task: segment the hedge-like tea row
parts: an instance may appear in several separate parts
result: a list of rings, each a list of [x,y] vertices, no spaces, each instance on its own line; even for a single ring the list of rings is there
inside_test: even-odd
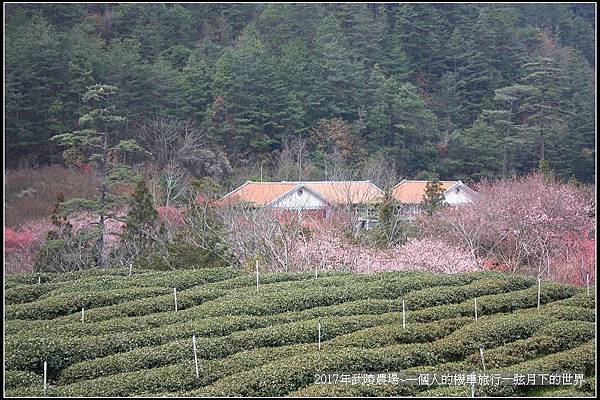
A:
[[[161,305],[167,305],[168,310],[162,321],[153,321],[153,314],[140,316],[135,319],[131,317],[114,318],[91,325],[76,323],[77,313],[66,318],[61,318],[53,320],[14,320],[6,329],[6,334],[12,334],[22,331],[35,331],[39,333],[54,332],[60,330],[61,334],[74,335],[92,335],[128,331],[138,331],[146,328],[159,326],[170,321],[175,322],[189,320],[184,314],[187,310],[177,314],[172,313],[174,306],[172,297],[170,306],[162,299],[158,301]],[[255,278],[247,275],[241,276],[205,284],[202,289],[208,290],[217,290],[221,291],[255,285]],[[269,284],[281,282],[308,280],[313,278],[313,274],[290,274],[278,273],[265,275],[261,280],[263,290]],[[90,323],[90,315],[88,311],[86,320]],[[185,288],[188,287],[190,283],[179,285]],[[198,283],[197,278],[190,282]],[[161,283],[153,279],[153,283]],[[172,287],[167,292],[172,293]],[[110,276],[102,278],[115,278]],[[340,279],[342,283],[347,282]],[[181,298],[181,292],[178,297]],[[124,322],[123,326],[119,324]]]
[[[17,369],[38,369],[44,352],[48,360],[52,360],[52,369],[60,369],[65,366],[86,359],[100,357],[132,349],[136,347],[160,344],[168,340],[173,339],[173,335],[165,334],[165,330],[173,331],[174,327],[166,326],[160,331],[129,334],[111,334],[106,337],[98,336],[85,340],[52,335],[47,335],[42,342],[39,335],[11,335],[7,337],[7,365]],[[278,291],[258,293],[252,300],[243,301],[236,296],[228,296],[220,297],[218,302],[208,302],[196,308],[200,315],[207,316],[214,315],[202,306],[208,306],[209,310],[221,309],[217,315],[235,314],[234,310],[239,310],[238,314],[243,314],[245,302],[253,304],[255,311],[249,314],[267,315],[291,309],[311,308],[320,303],[336,303],[355,294],[364,298],[374,294],[380,295],[381,282],[375,279],[370,286],[365,283],[349,284],[339,288],[335,287],[317,292],[311,289],[302,289],[295,291]],[[418,288],[439,284],[443,282],[450,283],[463,282],[465,278],[460,276],[453,278],[428,274],[416,283],[413,276],[405,276],[395,280],[396,289],[389,288],[389,295],[393,296],[398,293],[408,293],[414,286]],[[479,281],[460,287],[454,287],[454,291],[475,290],[479,293],[483,289],[474,289],[481,285],[487,290],[496,291],[510,290],[513,285],[522,285],[525,281],[516,279],[504,281],[496,279]],[[125,305],[106,307],[97,311],[117,308],[121,311],[131,313],[146,312],[149,306],[156,307],[174,307],[163,299],[167,295],[153,298],[145,302],[141,300],[129,302]],[[220,295],[215,291],[207,291],[203,289],[193,289],[181,293],[182,303],[187,306],[187,302],[201,302],[206,295]],[[422,290],[414,293],[411,299],[419,299],[421,305],[425,303],[432,290]],[[179,337],[184,337],[185,331],[176,330]],[[440,302],[439,296],[435,296],[433,302]],[[94,309],[85,315],[87,319]],[[143,310],[139,311],[134,306],[138,306]],[[454,297],[451,290],[449,296]],[[194,295],[200,296],[189,299]],[[281,286],[290,284],[285,282]],[[37,357],[31,354],[40,354]],[[58,350],[65,347],[69,349]]]
[[[67,335],[95,335],[107,333],[134,331],[185,321],[204,316],[197,307],[188,308],[175,313],[170,312],[172,306],[170,302],[158,299],[159,306],[167,307],[169,311],[163,312],[149,313],[136,317],[123,316],[85,325],[69,322],[78,322],[79,315],[75,314],[69,317],[48,321],[13,320],[6,330],[7,335],[23,331],[35,331],[39,333],[54,332],[60,329],[61,333]],[[376,282],[388,280],[389,274],[379,274],[375,276],[361,276],[357,278],[353,275],[335,275],[324,277],[319,276],[318,281],[313,280],[311,274],[301,274],[300,278],[312,280],[289,285],[296,287],[313,287],[319,290],[325,285],[341,285],[354,283],[356,285],[366,281]],[[357,304],[347,301],[345,310],[339,309],[335,315],[349,315],[357,313],[369,313],[376,312],[380,313],[400,310],[398,303],[389,300],[367,299],[359,300]],[[497,274],[486,273],[464,274],[457,278],[446,279],[438,276],[435,283],[440,285],[445,284],[454,286],[488,278],[498,278]],[[255,284],[255,278],[246,276],[222,281],[205,285],[204,289],[232,289]],[[261,279],[261,292],[268,290],[282,290],[287,289],[279,286],[270,287],[272,283],[289,282],[284,276],[294,277],[290,280],[297,280],[296,274],[266,274]],[[391,276],[396,278],[421,280],[425,277],[431,280],[433,275],[413,272]],[[97,313],[101,313],[103,318],[108,318],[107,314],[118,314],[118,310],[110,309],[85,315],[88,321],[98,318]],[[330,315],[331,310],[323,306],[319,309],[315,309],[315,314],[307,314],[305,318]],[[232,297],[237,299],[243,297],[243,293],[236,292]],[[355,306],[362,307],[362,311],[358,310]],[[254,293],[249,293],[254,297]]]
[[[18,311],[22,311],[15,316],[20,318],[33,317],[37,311],[39,319],[50,313],[62,315],[67,314],[68,307],[72,308],[71,312],[76,313],[51,321],[42,327],[39,323],[24,325],[19,321],[16,325],[17,329],[34,328],[38,332],[56,332],[57,325],[61,325],[60,330],[63,335],[68,329],[63,329],[63,325],[80,320],[80,315],[76,310],[80,309],[80,303],[86,303],[86,321],[91,322],[108,320],[112,318],[146,315],[161,312],[174,311],[175,307],[172,288],[164,288],[150,288],[130,289],[122,291],[93,292],[85,293],[85,297],[81,296],[81,292],[66,293],[59,296],[44,299],[37,302],[12,306]],[[232,295],[236,293],[234,289],[241,289],[243,294],[249,290],[244,290],[244,285],[250,283],[247,279],[234,278],[215,282],[178,292],[177,297],[179,310],[190,308],[208,300],[214,300],[228,293],[225,289],[232,289]],[[292,280],[281,281],[283,276],[279,275],[265,280],[274,282],[263,284],[262,291],[282,289],[296,283],[303,285],[295,279],[308,278],[308,275],[296,277]],[[91,334],[99,334],[89,325],[75,324],[75,330],[79,335],[86,330]],[[322,285],[332,284],[339,286],[345,285],[345,280],[334,281],[324,277]],[[158,290],[157,294],[165,295],[146,298],[154,294],[143,295],[144,290],[149,291]],[[123,301],[117,295],[121,293],[124,298],[131,297],[130,301]],[[111,333],[114,329],[111,323],[107,331]],[[278,283],[288,286],[270,287]],[[91,304],[99,308],[90,308]],[[47,307],[37,307],[41,304]],[[12,330],[8,333],[19,332]],[[119,303],[111,306],[111,303]]]
[[[7,274],[5,277],[5,285],[8,288],[20,285],[25,285],[38,284],[40,279],[42,283],[51,282],[62,282],[76,280],[89,276],[99,276],[112,275],[123,276],[128,274],[127,270],[120,268],[92,268],[87,270],[62,273],[41,273],[37,272],[13,274]]]
[[[382,274],[376,279],[354,281],[351,276],[346,275],[329,280],[325,277],[322,282],[312,281],[299,286],[294,282],[283,282],[266,285],[257,294],[254,288],[238,288],[224,296],[219,296],[218,301],[210,301],[195,308],[195,314],[204,317],[247,314],[252,315],[268,315],[293,310],[301,310],[319,306],[337,304],[352,300],[372,297],[387,298],[394,298],[414,290],[443,285],[460,285],[477,279],[478,275],[444,276],[426,273],[387,276]],[[124,316],[135,316],[152,314],[172,307],[172,299],[155,298],[150,301],[132,302],[122,305],[92,310],[85,316],[90,321],[99,321]],[[181,310],[203,301],[192,300],[181,304]],[[73,320],[79,320],[76,314],[68,317]],[[193,292],[189,290],[182,293],[182,297]],[[323,285],[332,285],[323,291]],[[209,294],[209,288],[196,289],[205,290]],[[510,286],[503,282],[502,287]]]
[[[203,316],[234,315],[244,314],[257,315],[264,315],[296,309],[308,308],[322,304],[333,304],[344,301],[351,296],[367,297],[381,291],[385,294],[385,288],[395,282],[382,279],[353,282],[351,277],[346,278],[342,276],[337,278],[339,286],[335,284],[336,280],[329,280],[325,278],[324,282],[311,281],[308,286],[297,288],[296,282],[280,282],[265,286],[257,294],[254,288],[243,288],[235,289],[223,297],[216,295],[217,291],[203,287],[182,292],[178,297],[181,301],[180,309],[185,309],[208,300],[218,298],[218,301],[207,302],[198,308]],[[145,315],[168,310],[173,306],[173,298],[167,297],[130,303],[89,311],[89,321],[99,321],[124,316],[134,316]],[[410,275],[397,277],[398,287],[394,288],[393,295],[401,291],[405,292],[417,288],[443,284],[444,280],[439,276],[428,274],[415,282],[415,277]],[[333,286],[327,290],[319,290],[326,282],[330,282]],[[77,314],[70,319],[78,319]],[[194,296],[197,291],[201,296]]]
[[[529,359],[567,350],[584,344],[595,336],[595,323],[586,321],[558,321],[545,326],[536,331],[534,335],[526,339],[517,340],[502,346],[489,349],[485,351],[485,359],[486,367],[497,369],[524,362]],[[482,372],[481,356],[478,351],[466,357],[464,361],[447,363],[434,366],[422,366],[409,368],[404,371],[409,374],[428,373],[460,373],[464,374],[476,371]],[[417,387],[418,392],[428,387]]]
[[[10,320],[5,347],[5,368],[13,372],[27,370],[40,373],[43,359],[49,362],[49,395],[110,396],[153,395],[282,395],[307,393],[361,395],[410,395],[415,393],[402,387],[315,388],[313,374],[320,370],[377,371],[466,366],[476,363],[479,346],[483,344],[489,357],[489,368],[517,363],[574,346],[590,338],[592,322],[595,318],[595,308],[586,293],[566,285],[542,284],[542,307],[537,310],[537,288],[533,279],[490,273],[440,275],[413,272],[364,275],[321,274],[317,280],[310,274],[263,274],[259,294],[254,290],[255,277],[249,273],[178,289],[179,311],[173,312],[172,287],[156,302],[154,297],[86,308],[86,323],[81,324],[79,311],[50,320]],[[11,294],[19,303],[11,304],[18,310],[34,310],[33,306],[82,291],[75,288],[77,281],[21,285],[32,289],[26,295]],[[17,395],[41,395],[39,385],[27,386],[14,384],[7,393]],[[200,379],[195,378],[191,340],[191,331],[196,331],[200,365]],[[136,276],[110,276],[95,291],[101,293]],[[322,325],[321,351],[317,349],[317,321]],[[402,299],[406,305],[407,327],[402,331]],[[479,321],[474,322],[473,297],[477,297]],[[156,273],[145,273],[141,283],[157,278]],[[153,287],[142,283],[134,291]],[[51,285],[55,288],[50,291],[38,288]],[[21,299],[38,298],[30,302]]]
[[[336,347],[358,347],[367,348],[380,347],[388,345],[406,343],[418,343],[432,341],[443,337],[468,324],[473,322],[473,318],[462,317],[425,323],[416,323],[406,325],[405,329],[402,329],[402,322],[400,314],[393,324],[382,325],[371,328],[363,329],[357,332],[340,336],[333,339],[327,346]]]
[[[487,315],[502,312],[511,312],[518,309],[537,307],[537,287],[533,287],[528,289],[518,290],[506,293],[478,297],[477,301],[478,311],[478,315]],[[474,300],[470,299],[457,305],[442,305],[408,313],[407,320],[418,322],[428,321],[434,319],[443,319],[467,315],[474,315]],[[552,283],[543,283],[540,299],[541,304],[545,304],[553,302],[557,300],[568,298],[577,292],[575,287],[570,286],[560,285]]]
[[[175,326],[166,326],[155,330],[129,334],[113,334],[105,336],[97,336],[87,339],[78,339],[52,335],[47,335],[42,341],[38,335],[20,335],[17,339],[14,334],[7,337],[7,364],[10,368],[39,370],[44,354],[54,372],[64,367],[83,360],[105,356],[133,349],[137,347],[162,344],[169,340],[188,336],[192,333],[188,325],[187,332]],[[527,283],[527,280],[511,279],[504,281],[496,279],[485,279],[460,287],[454,287],[454,291],[459,292],[472,290],[482,294],[480,286],[491,292],[510,290],[514,285],[519,286]],[[442,277],[444,282],[454,283],[464,281],[464,277],[457,276],[457,278],[429,275],[429,283],[423,278],[417,286],[439,283]],[[428,289],[412,293],[412,300],[419,301],[419,305],[427,305],[426,300],[432,291]],[[280,303],[275,305],[294,308],[292,304],[284,302],[292,297],[291,293],[287,296],[280,296]],[[263,314],[273,314],[272,301],[263,301],[259,304],[267,308]],[[360,294],[365,292],[365,284],[343,286],[345,292],[350,288],[358,289]],[[301,290],[301,296],[296,297],[306,304],[308,295],[316,293]],[[317,291],[316,298],[337,301],[338,297],[324,296]],[[276,322],[288,322],[284,319],[280,321],[274,316],[268,316],[269,324]],[[272,300],[271,294],[267,293],[256,297],[261,300],[266,297]],[[407,279],[414,282],[413,277],[404,277],[396,280],[396,284]],[[410,284],[399,285],[400,290],[408,291]],[[237,300],[238,308],[243,310],[243,301]],[[200,315],[209,315],[199,305]],[[195,326],[198,332],[202,332],[202,323]],[[455,297],[451,290],[447,293],[451,299]],[[439,302],[441,297],[435,296],[433,302]],[[292,314],[281,318],[298,318]],[[338,288],[334,288],[326,291],[330,294]],[[274,293],[279,296],[290,292]],[[307,314],[301,317],[306,318],[311,314]],[[377,286],[369,292],[376,291]],[[153,300],[149,304],[157,304]],[[220,297],[221,303],[225,297]],[[239,325],[239,320],[233,323]],[[195,291],[191,290],[182,293]],[[228,314],[224,312],[219,314]]]
[[[127,302],[133,300],[144,300],[148,297],[153,297],[170,292],[169,288],[161,287],[146,287],[142,288],[119,290],[95,291],[85,291],[66,293],[23,304],[8,305],[5,309],[6,319],[33,319],[37,320],[50,319],[79,312],[83,306],[88,311],[93,308],[107,306]]]
[[[97,286],[97,278],[65,284],[54,292],[69,292],[82,290],[75,285],[81,282],[85,288],[100,288],[111,289],[147,286],[158,286],[170,288],[176,288],[180,291],[203,285],[209,288],[226,290],[256,285],[256,277],[239,270],[228,268],[220,268],[216,269],[207,269],[196,271],[176,271],[145,274],[132,277],[117,277],[111,276],[103,277]],[[275,273],[262,275],[259,283],[264,284],[291,281],[298,281],[313,280],[315,275],[308,273],[289,274],[285,273]],[[209,281],[205,277],[214,275],[221,276],[224,270],[228,273],[221,279],[213,279]],[[337,275],[338,281],[348,280],[349,274],[345,276]],[[333,274],[325,274],[325,278]]]
[[[505,315],[483,318],[476,324],[470,324],[444,338],[429,344],[414,344],[389,346],[377,349],[336,349],[320,352],[310,352],[305,354],[276,361],[248,371],[228,376],[204,388],[189,393],[189,395],[236,396],[281,396],[312,383],[313,374],[319,371],[398,370],[418,365],[433,365],[470,354],[482,344],[490,347],[523,337],[530,334],[553,319],[538,313],[531,313],[531,315]],[[265,381],[267,375],[269,379]]]
[[[502,369],[502,373],[518,373],[523,374],[544,372],[545,373],[578,373],[587,376],[594,375],[595,371],[595,344],[593,339],[578,347],[513,365],[511,367]],[[502,385],[500,386],[481,386],[480,391],[481,395],[488,396],[517,396],[522,395],[533,388],[532,386]],[[498,370],[490,370],[490,372],[501,372]]]
[[[266,346],[277,346],[300,342],[313,341],[312,348],[317,349],[317,320],[288,324],[275,326],[254,331],[238,332],[226,337],[205,340],[199,339],[197,345],[199,357],[204,359],[222,357],[246,348],[250,348]],[[351,316],[353,317],[334,317],[321,320],[323,339],[327,340],[340,334],[359,329],[362,327],[397,319],[399,315],[381,315],[370,318]],[[66,386],[64,389],[58,388],[60,395],[73,395],[85,393],[90,393],[90,388],[111,387],[130,392],[136,388],[125,387],[122,382],[133,382],[129,378],[129,374],[120,374],[112,377],[99,378],[93,381],[84,381]],[[177,378],[177,385],[181,385],[180,379],[185,373],[179,373],[177,368],[168,367],[164,369]],[[191,359],[191,341],[187,340],[183,351],[187,359]],[[103,389],[102,393],[91,392],[97,395],[120,395],[109,391],[113,389]],[[189,369],[187,385],[193,385],[195,376],[189,374]],[[172,380],[170,377],[165,380],[172,385]],[[139,385],[139,379],[134,379],[135,385]],[[118,359],[114,361],[113,368],[118,364]],[[161,390],[169,389],[161,386]],[[100,368],[108,366],[103,364]],[[181,390],[186,388],[178,386]]]
[[[92,360],[76,364],[62,372],[61,378],[66,382],[87,378],[90,379],[105,374],[136,370],[170,363],[182,359],[189,358],[191,350],[191,344],[189,340],[158,347],[137,349],[124,354],[119,354],[101,359]],[[408,324],[405,331],[398,328],[402,324],[400,315],[390,314],[395,324],[360,330],[354,333],[339,336],[328,342],[323,342],[323,348],[331,348],[350,345],[357,346],[370,347],[393,343],[423,342],[441,337],[472,320],[471,318],[461,318],[452,320],[440,321],[424,324]],[[269,352],[276,350],[270,348],[265,352],[261,349],[257,350],[261,360],[267,355],[266,362],[274,359]],[[252,358],[254,365],[259,365],[260,361]],[[225,368],[231,373],[231,365]],[[251,352],[244,357],[253,357]],[[219,371],[218,362],[215,367]],[[367,315],[362,318],[372,317]],[[301,351],[308,350],[304,347]],[[287,356],[286,350],[282,349]]]
[[[315,347],[312,343],[308,345],[303,345],[287,346],[275,348],[262,348],[241,352],[221,360],[209,361],[202,364],[202,374],[199,384],[204,385],[213,381],[217,378],[226,376],[263,365],[269,362],[292,356],[298,355],[311,350]],[[344,341],[344,337],[351,337],[355,335],[360,335],[365,331],[373,329],[367,328],[367,329],[344,335],[339,336],[328,342],[323,342],[323,349],[333,349],[337,340]],[[411,324],[407,325],[407,330],[413,326],[420,326],[424,332],[430,326],[434,326],[439,322],[434,322],[427,324]],[[374,332],[373,341],[380,340],[379,335]],[[589,326],[590,322],[584,322],[584,328]],[[405,395],[404,391],[397,395]],[[448,321],[438,321],[443,323]],[[419,333],[414,337],[419,337]],[[188,395],[184,393],[180,395]]]
[[[560,304],[571,306],[583,307],[590,308],[596,308],[596,300],[595,295],[592,291],[589,296],[585,290],[580,290],[573,296],[566,299],[560,301]]]
[[[83,379],[92,379],[99,376],[167,365],[182,360],[189,359],[192,353],[191,342],[188,332],[187,339],[165,345],[147,348],[141,348],[128,352],[78,363],[63,370],[60,377],[61,382],[72,382]],[[204,359],[221,358],[248,348],[273,347],[284,346],[297,343],[312,342],[314,349],[317,338],[317,320],[308,320],[249,331],[236,332],[228,336],[210,339],[198,338],[198,355]],[[384,332],[393,332],[398,330],[400,316],[395,313],[391,314],[321,318],[323,348],[344,347],[347,341],[336,342],[336,339],[347,337],[348,332],[365,332],[364,328],[387,323]],[[430,341],[444,336],[470,322],[469,318],[462,318],[427,324],[416,324],[396,335],[390,343],[413,343]],[[369,336],[379,339],[380,332],[374,332]]]
[[[8,370],[10,371],[5,371],[4,381],[6,389],[12,389],[18,387],[27,387],[39,385],[43,385],[43,377],[35,373],[28,371]]]
[[[231,268],[212,268],[207,270],[168,272],[145,272],[130,276],[121,274],[117,275],[109,274],[97,276],[93,275],[77,279],[58,280],[47,283],[27,285],[19,285],[11,287],[11,291],[25,290],[40,293],[39,297],[30,301],[83,291],[100,291],[132,289],[148,287],[159,287],[170,288],[177,287],[180,291],[207,283],[230,279],[241,276],[244,272]],[[7,299],[7,304],[11,304],[11,300]]]
[[[9,288],[4,291],[5,299],[5,304],[9,305],[26,303],[34,301],[51,292],[58,286],[52,283],[44,283],[46,284],[34,285],[17,285]]]

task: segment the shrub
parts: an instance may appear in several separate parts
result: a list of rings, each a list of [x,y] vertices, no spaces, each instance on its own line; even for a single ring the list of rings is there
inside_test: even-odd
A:
[[[432,285],[451,284],[453,279],[423,274],[423,279],[415,280],[413,274],[392,280],[384,274],[381,280],[373,280],[370,285],[363,283],[348,284],[341,287],[334,287],[322,292],[315,292],[313,288],[288,291],[276,290],[286,286],[293,286],[294,282],[283,282],[269,291],[260,292],[253,298],[240,299],[240,293],[221,297],[218,302],[208,302],[198,307],[195,311],[204,317],[242,314],[263,315],[286,311],[307,309],[317,305],[336,304],[355,295],[363,298],[373,294],[379,297],[395,297],[400,293]],[[53,360],[52,368],[56,370],[77,361],[89,358],[95,358],[149,344],[158,344],[164,337],[153,332],[144,332],[137,334],[114,334],[103,337],[95,336],[93,346],[87,341],[80,342],[76,339],[62,336],[49,339],[40,339],[38,335],[28,336],[21,334],[17,337],[13,335],[7,337],[6,341],[12,357],[6,361],[12,368],[37,369],[41,360],[34,355],[43,349],[49,360]],[[171,295],[166,295],[147,300],[132,301],[125,304],[90,310],[85,316],[90,320],[105,319],[121,315],[141,315],[173,306]],[[198,303],[210,296],[217,296],[221,293],[200,288],[196,290],[181,293],[183,308],[191,303]],[[452,275],[455,284],[466,278]],[[242,294],[253,289],[240,289]],[[389,291],[385,291],[386,285]],[[162,329],[174,329],[167,327]]]
[[[65,293],[24,304],[7,305],[5,309],[5,315],[7,319],[50,319],[66,315],[80,311],[83,306],[87,310],[114,304],[126,302],[137,299],[145,299],[170,292],[169,288],[159,287],[150,287],[145,288],[118,290],[79,292]]]
[[[5,371],[5,389],[12,389],[18,387],[29,387],[43,384],[43,377],[30,371],[7,370],[9,371]]]
[[[321,319],[323,348],[345,347],[351,343],[357,345],[372,341],[374,346],[395,343],[409,343],[426,342],[443,336],[471,321],[465,318],[428,324],[418,324],[410,326],[386,342],[377,341],[382,333],[390,333],[398,330],[398,319],[402,318],[396,313],[375,316],[367,315],[325,318]],[[102,375],[151,368],[189,359],[191,352],[191,333],[195,330],[194,324],[190,323],[174,330],[173,338],[186,337],[185,340],[154,347],[137,349],[129,352],[83,362],[67,368],[61,373],[61,380],[67,382],[98,377]],[[313,342],[309,349],[315,348],[317,319],[280,324],[250,331],[240,331],[257,327],[250,324],[227,336],[207,339],[198,337],[198,355],[204,359],[221,358],[247,348],[288,346],[295,343]],[[388,323],[395,320],[393,325],[385,325],[377,329],[364,329],[371,326]],[[343,334],[356,331],[360,335]],[[167,335],[162,334],[163,339]],[[242,318],[241,323],[245,322]]]
[[[310,352],[267,364],[249,371],[228,376],[207,387],[188,393],[192,395],[244,396],[261,395],[277,396],[286,394],[312,382],[317,371],[335,371],[386,370],[395,371],[418,365],[432,365],[466,355],[479,348],[481,344],[491,347],[529,335],[545,323],[552,321],[552,317],[541,318],[537,313],[532,315],[519,317],[514,315],[491,317],[487,321],[483,318],[476,324],[468,325],[450,335],[431,344],[419,344],[397,345],[374,349],[336,349],[320,352]],[[268,383],[262,378],[269,375]]]
[[[507,369],[503,367],[503,372],[511,372],[523,374],[544,372],[545,373],[579,373],[588,376],[593,374],[595,369],[595,341],[591,340],[575,348],[516,364]],[[502,385],[500,386],[485,386],[480,388],[481,394],[485,396],[516,396],[525,394],[528,391],[532,390],[535,386]]]
[[[496,182],[482,182],[477,188],[477,195],[473,199],[473,204],[468,207],[459,207],[447,208],[439,212],[432,218],[423,219],[424,227],[431,235],[446,238],[456,244],[461,244],[472,253],[483,259],[492,259],[506,270],[513,272],[523,271],[535,274],[539,274],[568,283],[575,276],[569,264],[564,262],[575,254],[586,253],[586,245],[577,245],[593,238],[594,226],[593,207],[582,192],[573,186],[555,181],[549,181],[539,174],[535,174],[525,177],[501,180]],[[585,257],[586,267],[592,275],[596,257]],[[582,257],[576,257],[573,261],[581,264]]]
[[[4,291],[5,299],[6,304],[14,304],[27,303],[32,302],[49,293],[54,290],[57,286],[53,284],[49,284],[37,285],[21,285],[17,287],[13,287],[9,288]]]

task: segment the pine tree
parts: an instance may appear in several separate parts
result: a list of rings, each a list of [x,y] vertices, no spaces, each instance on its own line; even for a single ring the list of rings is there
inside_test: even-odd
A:
[[[65,202],[68,212],[84,210],[94,213],[98,218],[99,233],[98,246],[98,264],[102,267],[106,266],[105,250],[106,244],[106,220],[115,218],[113,211],[115,206],[124,202],[124,197],[111,194],[110,189],[117,184],[128,181],[134,175],[129,167],[121,162],[120,158],[129,153],[143,151],[133,139],[119,140],[117,128],[126,119],[118,114],[113,100],[117,90],[116,86],[97,84],[89,87],[82,100],[89,105],[88,112],[80,117],[79,123],[81,130],[54,136],[50,139],[68,148],[64,152],[65,158],[75,154],[81,154],[87,162],[95,164],[99,179],[98,197],[93,200],[75,198]]]
[[[150,237],[148,232],[155,228],[158,214],[153,205],[152,195],[150,193],[144,180],[140,179],[136,184],[134,193],[130,201],[130,210],[125,221],[125,233],[127,237],[136,240],[148,240]]]
[[[523,79],[523,83],[529,85],[533,88],[526,101],[528,104],[529,111],[526,121],[539,135],[539,158],[543,159],[547,158],[546,151],[546,140],[558,137],[561,133],[561,121],[563,114],[561,111],[562,96],[564,89],[561,84],[561,70],[556,66],[556,61],[550,58],[541,58],[523,65],[527,74]]]
[[[539,173],[548,181],[552,181],[555,179],[555,175],[547,160],[543,159],[542,158],[539,162],[538,167]]]
[[[434,171],[430,175],[430,180],[427,182],[424,195],[423,196],[423,207],[427,214],[431,215],[444,204],[445,199],[444,196],[444,191],[441,182],[439,181],[439,177],[438,173]]]
[[[495,125],[498,132],[503,138],[503,151],[502,176],[507,177],[511,169],[516,169],[524,171],[530,171],[530,166],[526,164],[532,158],[533,144],[533,139],[530,131],[523,121],[524,114],[527,109],[526,99],[534,90],[533,86],[521,85],[513,85],[495,90],[494,100],[496,104],[496,110],[485,110],[483,115],[487,118]]]

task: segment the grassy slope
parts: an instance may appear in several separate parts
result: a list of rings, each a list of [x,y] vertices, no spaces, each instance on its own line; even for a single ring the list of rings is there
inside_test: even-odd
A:
[[[260,290],[256,292],[254,276],[239,271],[206,269],[197,271],[163,272],[139,272],[130,277],[118,271],[90,271],[65,275],[44,274],[40,285],[35,274],[6,277],[6,395],[41,395],[43,361],[49,363],[49,395],[77,396],[178,395],[272,395],[335,396],[402,395],[461,396],[465,388],[420,388],[400,386],[313,385],[315,371],[470,371],[479,369],[478,346],[485,345],[491,369],[508,371],[549,366],[594,375],[595,300],[569,285],[543,284],[540,309],[536,309],[537,291],[534,280],[488,272],[447,276],[424,273],[384,273],[369,275],[327,274],[316,279],[310,274],[275,274],[262,276]],[[590,395],[590,385],[576,391],[524,388],[485,392],[490,395],[513,395],[568,393]],[[201,377],[196,381],[191,339],[192,332],[196,334]],[[322,324],[322,350],[317,349],[317,324]],[[178,312],[174,311],[172,287],[178,287]],[[473,319],[474,297],[478,297],[478,322]],[[406,307],[406,329],[402,329],[402,299]],[[81,324],[79,310],[86,307],[86,322]]]

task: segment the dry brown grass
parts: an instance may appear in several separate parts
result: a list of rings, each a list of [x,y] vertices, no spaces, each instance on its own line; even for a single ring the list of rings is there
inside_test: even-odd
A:
[[[65,168],[61,166],[47,166],[40,168],[27,168],[6,171],[5,190],[5,223],[7,227],[17,228],[26,221],[43,219],[51,215],[58,193],[63,193],[67,199],[75,197],[90,198],[94,196],[96,188],[93,178],[80,171]]]

